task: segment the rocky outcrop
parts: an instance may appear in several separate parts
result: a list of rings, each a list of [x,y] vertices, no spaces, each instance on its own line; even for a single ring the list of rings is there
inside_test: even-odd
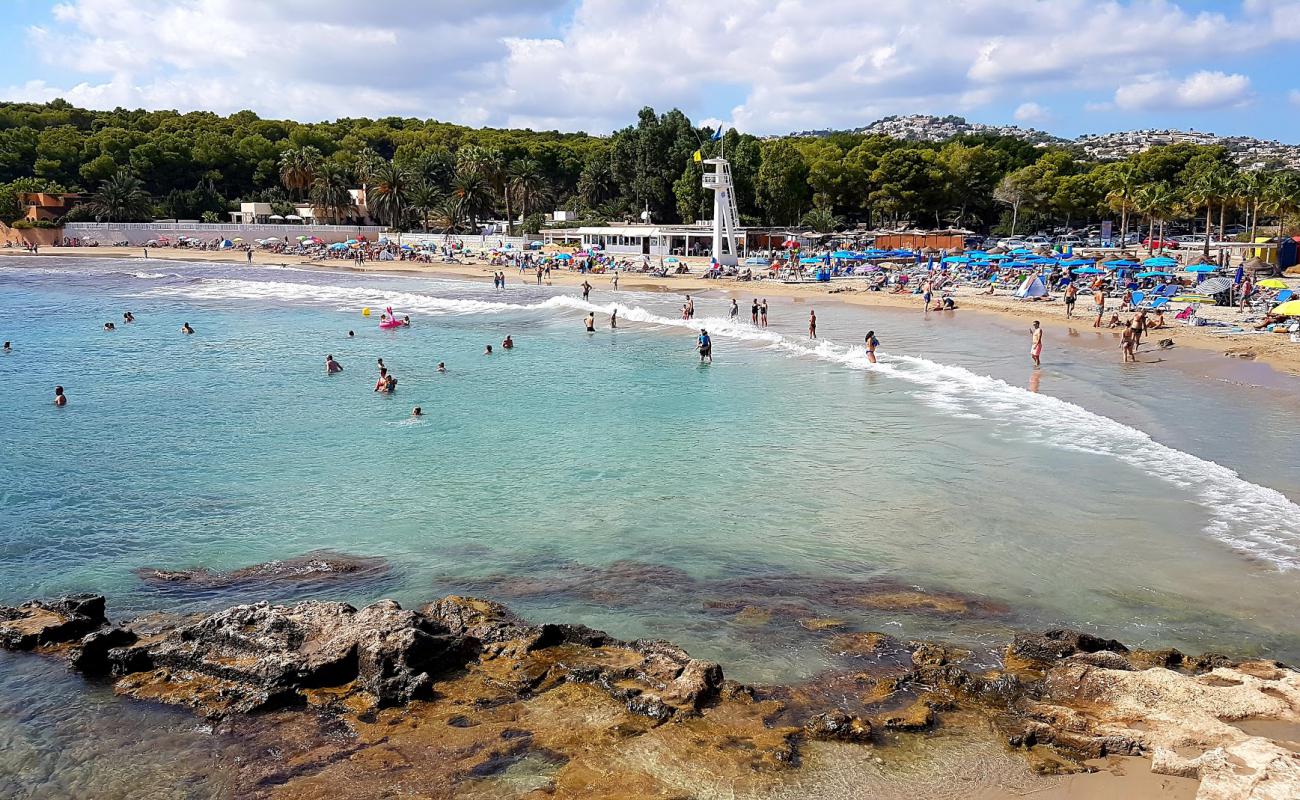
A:
[[[30,650],[38,647],[63,644],[74,641],[106,624],[105,599],[102,595],[81,594],[68,596],[50,601],[32,601],[17,607],[0,607],[0,647],[15,650]]]
[[[194,618],[153,615],[110,626],[100,596],[77,596],[0,609],[0,646],[63,655],[78,671],[112,677],[119,694],[182,706],[212,720],[278,719],[276,710],[300,706],[329,720],[326,746],[305,741],[294,772],[262,776],[276,785],[298,780],[309,762],[322,781],[306,781],[301,796],[328,789],[328,777],[353,781],[379,795],[389,789],[367,783],[368,769],[386,770],[396,756],[389,739],[409,737],[404,753],[438,753],[424,765],[449,782],[495,774],[529,754],[563,769],[571,785],[596,797],[620,790],[617,782],[589,783],[601,769],[619,775],[627,761],[569,767],[591,754],[593,736],[610,755],[646,736],[646,747],[709,761],[709,770],[729,781],[798,765],[802,743],[813,740],[864,743],[971,719],[993,721],[1011,747],[1024,750],[1043,770],[1083,770],[1082,759],[1113,755],[1152,755],[1154,770],[1201,779],[1200,800],[1270,800],[1300,796],[1300,755],[1231,723],[1258,719],[1300,724],[1300,674],[1269,661],[1226,663],[1222,656],[1189,657],[1176,651],[1133,651],[1116,641],[1067,629],[1015,636],[999,669],[976,666],[972,653],[951,646],[863,633],[836,633],[831,646],[854,656],[862,671],[821,676],[804,686],[751,688],[725,681],[721,668],[663,640],[622,641],[581,625],[533,625],[492,601],[452,595],[412,611],[386,600],[359,609],[343,603],[249,604]]]

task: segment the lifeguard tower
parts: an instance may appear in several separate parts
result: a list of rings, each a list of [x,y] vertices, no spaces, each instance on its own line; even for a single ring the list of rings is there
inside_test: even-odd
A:
[[[702,164],[713,167],[712,172],[706,167],[703,173],[703,187],[714,192],[712,256],[720,266],[735,266],[739,262],[737,250],[738,212],[734,194],[734,189],[728,160],[720,158],[703,159]]]

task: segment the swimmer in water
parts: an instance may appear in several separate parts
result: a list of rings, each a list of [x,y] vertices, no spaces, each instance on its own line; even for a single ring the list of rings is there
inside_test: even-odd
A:
[[[349,338],[354,338],[355,334],[354,335],[354,331],[350,330],[349,329],[348,334],[347,334]]]
[[[67,398],[64,392],[64,388],[61,386],[55,386],[55,397],[53,402],[56,407],[62,407],[67,405]]]
[[[3,347],[3,353],[12,353],[12,346],[10,341],[5,341]]]
[[[386,392],[388,374],[386,368],[380,367],[380,374],[374,388],[374,392]]]
[[[422,409],[419,405],[413,408],[412,417],[422,417]]]
[[[327,375],[335,374],[343,371],[343,367],[334,358],[332,354],[329,354],[326,359],[325,364]]]
[[[488,356],[493,355],[493,349],[490,344],[485,346],[485,350],[483,355]]]
[[[501,345],[502,349],[512,349],[514,345],[511,335],[507,335],[503,341]]]
[[[111,332],[116,330],[114,323],[110,322],[106,322],[103,327],[104,331]]]
[[[590,312],[588,316],[585,321],[586,329],[587,332],[594,332],[595,329],[594,324],[595,323],[594,316],[594,312]]]
[[[190,326],[188,322],[184,322],[180,330],[183,334],[189,335],[195,333],[194,329]]]
[[[437,366],[437,372],[442,373],[446,373],[447,369],[444,362],[439,362]]]
[[[710,364],[712,363],[711,348],[711,339],[706,329],[701,328],[699,336],[697,340],[697,348],[699,352],[701,364],[707,359]]]
[[[382,375],[386,370],[384,362],[382,358],[377,358],[377,364],[381,374]]]
[[[875,352],[879,344],[878,340],[873,330],[867,333],[865,337],[865,343],[868,359],[872,364],[877,363],[877,359]]]
[[[126,323],[132,323],[136,320],[133,315],[130,311],[126,311],[123,315],[123,321]]]
[[[397,380],[393,375],[388,375],[385,381],[385,387],[384,392],[390,394],[394,393],[397,385]]]
[[[403,325],[407,327],[411,326],[411,321],[409,316],[404,316],[403,319]]]

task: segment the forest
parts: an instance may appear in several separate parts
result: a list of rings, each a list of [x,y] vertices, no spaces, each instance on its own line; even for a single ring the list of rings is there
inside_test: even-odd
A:
[[[759,137],[697,126],[681,111],[642,109],[631,124],[609,135],[469,127],[414,118],[348,118],[315,123],[263,119],[249,110],[223,116],[208,112],[80,109],[57,99],[46,104],[0,103],[0,220],[17,219],[20,191],[79,191],[91,197],[61,220],[137,221],[157,218],[222,220],[241,201],[266,201],[282,215],[297,203],[310,204],[317,218],[340,222],[355,218],[349,188],[365,187],[370,214],[383,224],[403,230],[466,231],[489,219],[505,219],[531,233],[544,224],[543,213],[562,208],[589,222],[649,219],[662,223],[692,222],[710,215],[711,196],[701,186],[701,168],[692,155],[724,153],[731,165],[742,223],[831,231],[853,226],[963,227],[979,232],[1024,233],[1111,219],[1123,230],[1181,220],[1198,221],[1204,231],[1231,221],[1286,226],[1300,203],[1300,173],[1290,170],[1239,171],[1223,147],[1179,144],[1157,147],[1120,161],[1094,162],[1068,147],[1039,147],[1012,136],[960,136],[935,144],[844,132],[818,137]]]

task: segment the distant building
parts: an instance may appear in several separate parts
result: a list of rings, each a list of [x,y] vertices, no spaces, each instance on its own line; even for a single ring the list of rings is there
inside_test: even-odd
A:
[[[714,232],[711,222],[692,225],[676,225],[634,224],[599,226],[586,226],[574,229],[541,229],[540,239],[546,244],[575,244],[613,254],[657,256],[709,256],[712,250]],[[754,251],[776,249],[787,236],[784,228],[742,228],[736,228],[735,239],[738,253],[742,256]]]
[[[18,202],[23,209],[22,218],[31,222],[42,221],[54,221],[64,216],[70,210],[84,201],[83,195],[75,193],[18,193]]]
[[[239,224],[275,224],[287,222],[299,222],[325,225],[324,220],[317,224],[315,209],[308,203],[294,203],[294,213],[282,216],[275,214],[270,203],[260,202],[244,202],[240,204],[240,210],[228,212],[232,223]],[[373,224],[368,209],[365,188],[349,189],[353,204],[353,213],[340,222],[347,224]]]

